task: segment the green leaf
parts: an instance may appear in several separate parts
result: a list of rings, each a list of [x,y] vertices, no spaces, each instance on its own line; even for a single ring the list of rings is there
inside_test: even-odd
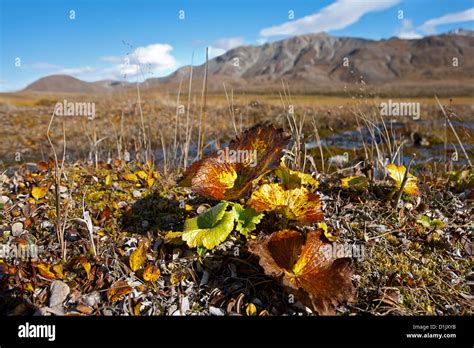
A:
[[[204,256],[207,251],[208,250],[204,247],[197,247],[197,253],[200,257],[204,257]]]
[[[213,207],[208,209],[201,214],[196,217],[186,220],[184,226],[184,232],[194,231],[200,229],[206,229],[214,227],[222,218],[225,212],[225,211],[229,204],[228,202],[222,202]]]
[[[427,216],[420,216],[416,221],[424,227],[430,229],[439,229],[444,227],[445,226],[444,222],[437,218],[433,219],[431,219]]]
[[[189,247],[199,247],[203,246],[208,249],[212,249],[224,241],[232,231],[234,227],[234,214],[231,212],[227,212],[223,211],[222,213],[214,216],[222,216],[222,218],[210,228],[197,229],[193,230],[186,229],[182,236],[182,239],[187,242]],[[190,224],[193,226],[198,223],[193,222],[186,225],[189,229]],[[209,222],[210,220],[206,218],[204,221]],[[202,213],[206,215],[206,212]],[[208,210],[214,209],[212,208]]]
[[[232,211],[234,215],[237,222],[236,230],[243,234],[243,235],[248,236],[248,233],[256,229],[256,225],[260,222],[264,215],[264,213],[259,213],[251,207],[243,208],[239,203],[234,203]]]

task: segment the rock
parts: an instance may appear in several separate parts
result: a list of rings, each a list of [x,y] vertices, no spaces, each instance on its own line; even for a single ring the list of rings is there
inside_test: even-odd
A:
[[[50,289],[51,295],[49,302],[49,307],[53,308],[58,307],[62,307],[62,305],[66,299],[70,292],[70,289],[68,285],[62,281],[58,280],[56,280],[51,283]]]
[[[83,299],[82,299],[84,303],[85,304],[91,307],[93,307],[98,303],[100,302],[100,296],[99,292],[95,291],[83,297]]]
[[[210,315],[219,316],[224,316],[225,312],[223,309],[211,306],[210,305],[209,310]]]
[[[204,204],[200,205],[197,209],[197,213],[200,214],[204,212],[205,211],[210,208],[210,205],[208,204]]]
[[[186,315],[187,312],[190,308],[190,304],[189,299],[188,297],[184,297],[181,301],[180,311],[182,315]]]
[[[1,196],[0,198],[0,202],[1,204],[5,204],[9,202],[10,200],[8,196]]]
[[[23,224],[21,222],[17,222],[12,225],[12,235],[16,237],[20,235],[23,231]]]
[[[167,310],[168,315],[174,315],[174,313],[178,312],[179,314],[178,306],[174,304],[170,306],[169,306]]]
[[[140,198],[141,198],[141,192],[137,190],[134,190],[133,193],[133,197],[137,199]]]

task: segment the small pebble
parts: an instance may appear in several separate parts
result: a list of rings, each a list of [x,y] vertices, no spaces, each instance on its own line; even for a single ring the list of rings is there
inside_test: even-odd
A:
[[[224,316],[225,314],[224,310],[223,309],[211,306],[209,308],[209,312],[211,315],[218,316]]]
[[[23,231],[23,224],[21,222],[17,222],[12,225],[12,235],[16,237],[20,235]]]

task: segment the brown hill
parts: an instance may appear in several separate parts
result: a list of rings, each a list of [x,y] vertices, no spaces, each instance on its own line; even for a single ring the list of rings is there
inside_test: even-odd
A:
[[[471,30],[458,30],[444,34],[412,40],[393,38],[379,41],[345,37],[334,37],[324,33],[302,35],[258,46],[246,46],[238,47],[210,60],[208,64],[209,90],[222,90],[222,82],[229,82],[234,87],[241,87],[248,90],[264,90],[280,85],[282,78],[298,89],[311,92],[317,87],[321,90],[335,89],[362,80],[367,84],[385,88],[389,86],[421,86],[432,85],[438,88],[444,85],[452,87],[461,86],[469,91],[474,79],[474,60],[469,58],[474,56],[474,36]],[[43,78],[28,86],[26,91],[93,93],[112,91],[127,84],[112,81],[86,82],[67,76],[56,75]],[[166,77],[149,79],[141,84],[144,89],[164,88],[174,90],[181,80],[188,77],[189,67],[185,65]],[[193,76],[198,80],[203,79],[205,64],[193,67]]]
[[[86,82],[68,75],[51,75],[40,79],[27,86],[23,91],[28,92],[62,93],[101,93],[114,91],[119,87],[128,85],[127,83],[110,80],[104,80],[93,82]]]

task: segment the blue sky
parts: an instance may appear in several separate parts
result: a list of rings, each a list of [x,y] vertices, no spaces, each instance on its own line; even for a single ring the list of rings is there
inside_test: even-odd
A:
[[[397,36],[410,39],[443,32],[460,27],[474,29],[474,0],[348,0],[240,0],[236,1],[212,0],[43,0],[0,0],[0,91],[11,91],[21,89],[38,78],[52,74],[65,73],[87,81],[103,79],[125,79],[132,81],[167,75],[179,67],[190,63],[194,51],[194,64],[201,64],[205,58],[205,46],[210,47],[211,56],[219,55],[231,48],[245,44],[256,45],[300,34],[324,31],[336,36],[349,36],[379,39]]]

